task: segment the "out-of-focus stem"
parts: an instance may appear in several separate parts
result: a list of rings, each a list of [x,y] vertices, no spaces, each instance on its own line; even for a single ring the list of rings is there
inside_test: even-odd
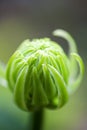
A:
[[[7,87],[7,81],[5,76],[6,66],[3,62],[0,61],[0,87]]]

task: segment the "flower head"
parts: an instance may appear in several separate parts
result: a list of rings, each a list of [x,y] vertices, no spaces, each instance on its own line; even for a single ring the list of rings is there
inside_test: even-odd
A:
[[[24,110],[28,111],[29,110],[35,110],[40,109],[44,107],[52,109],[54,108],[61,107],[65,104],[68,99],[69,95],[74,92],[79,85],[82,79],[83,75],[84,68],[82,60],[78,54],[77,55],[77,51],[75,43],[71,36],[66,32],[62,30],[58,30],[54,32],[54,35],[58,35],[67,39],[69,43],[70,47],[70,51],[68,57],[65,53],[61,46],[48,38],[39,39],[35,39],[31,41],[30,40],[26,40],[23,42],[12,56],[9,61],[7,67],[7,76],[8,84],[10,88],[14,94],[14,98],[17,105]],[[78,72],[79,68],[80,68],[79,75]],[[79,67],[78,66],[79,63]]]

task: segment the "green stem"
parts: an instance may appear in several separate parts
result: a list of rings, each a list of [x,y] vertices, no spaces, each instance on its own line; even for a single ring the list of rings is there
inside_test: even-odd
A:
[[[43,122],[43,110],[41,108],[41,110],[34,112],[31,116],[32,119],[29,120],[29,130],[42,130]]]

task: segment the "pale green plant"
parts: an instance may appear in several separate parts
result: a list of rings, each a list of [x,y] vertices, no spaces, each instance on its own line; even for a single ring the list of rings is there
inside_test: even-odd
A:
[[[29,119],[29,130],[41,130],[42,126],[43,118],[43,108],[55,109],[64,106],[64,105],[68,100],[70,95],[72,95],[77,89],[79,87],[83,77],[84,73],[84,64],[82,60],[77,51],[76,43],[69,33],[63,30],[59,29],[60,30],[55,30],[53,33],[54,36],[62,37],[62,38],[66,39],[69,45],[69,50],[68,54],[66,54],[62,47],[57,43],[48,38],[37,39],[29,40],[25,40],[18,48],[11,57],[6,65],[0,62],[0,86],[10,88],[13,94],[13,97],[18,107],[26,111],[34,111],[31,115],[31,123]]]
[[[13,94],[16,104],[22,109],[26,111],[33,111],[41,109],[45,107],[51,109],[59,108],[63,106],[67,101],[70,95],[77,89],[81,82],[83,77],[84,71],[84,65],[82,60],[80,56],[78,55],[75,41],[74,40],[70,35],[69,33],[63,30],[57,30],[53,32],[53,35],[58,36],[64,38],[68,41],[69,47],[69,54],[67,55],[59,44],[53,41],[48,38],[37,39],[29,40],[25,40],[18,48],[12,56],[8,62],[6,72],[6,76],[8,83],[8,85]]]

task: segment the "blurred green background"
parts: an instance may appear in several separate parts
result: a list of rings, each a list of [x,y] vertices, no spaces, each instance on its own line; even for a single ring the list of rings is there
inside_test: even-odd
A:
[[[66,30],[71,33],[71,34],[75,39],[76,40],[79,53],[83,59],[85,64],[85,75],[82,83],[79,89],[75,94],[70,97],[69,102],[62,108],[61,109],[52,111],[53,110],[45,110],[43,129],[44,130],[87,130],[87,86],[86,88],[87,80],[86,82],[87,74],[87,66],[86,68],[87,62],[87,1],[83,0],[74,0],[76,1],[70,0],[7,0],[9,1],[4,0],[0,0],[0,59],[6,63],[11,55],[22,41],[26,39],[49,37],[53,40],[57,41],[58,42],[64,47],[65,51],[67,50],[67,42],[62,39],[53,37],[52,35],[52,31],[58,28],[61,28]],[[0,87],[0,130],[19,130],[19,129],[23,130],[27,130],[29,126],[29,120],[31,120],[30,115],[31,113],[24,112],[18,108],[16,106],[13,102],[13,98],[11,92],[6,88]]]

